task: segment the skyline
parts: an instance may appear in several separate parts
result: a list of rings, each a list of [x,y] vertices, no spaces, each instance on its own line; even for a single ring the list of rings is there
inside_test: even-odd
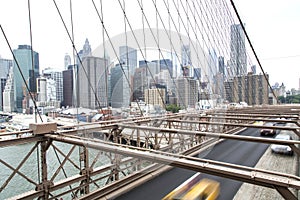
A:
[[[289,89],[293,88],[298,89],[300,75],[297,70],[300,64],[300,50],[299,43],[300,28],[293,25],[295,22],[300,21],[300,14],[297,13],[300,3],[295,0],[291,0],[288,4],[278,1],[273,1],[267,0],[263,2],[256,0],[250,2],[242,0],[234,2],[242,19],[246,25],[246,29],[261,62],[265,72],[270,75],[270,84],[274,85],[276,81],[280,84],[283,82]],[[41,70],[49,67],[63,69],[65,52],[71,55],[72,51],[72,46],[52,1],[43,2],[32,0],[31,5],[32,30],[33,40],[33,50],[39,52],[40,56],[40,66]],[[13,49],[17,49],[18,45],[26,44],[30,44],[29,26],[27,2],[19,2],[12,0],[5,3],[0,9],[1,24]],[[73,5],[75,45],[78,51],[82,48],[86,38],[88,38],[93,50],[101,43],[102,38],[95,32],[102,32],[101,27],[95,11],[91,12],[92,5],[91,4],[74,1]],[[2,33],[0,39],[0,54],[2,58],[12,59],[12,57],[5,42]],[[123,27],[124,20],[121,13],[117,12],[108,20],[113,24],[120,24],[120,19]],[[58,5],[65,19],[68,17],[68,3],[63,2],[59,2]],[[109,30],[111,37],[125,32],[116,29],[115,26],[111,26]],[[108,19],[110,15],[108,8],[103,15]],[[112,3],[102,2],[108,6],[112,6],[117,2]],[[69,29],[71,23],[67,22]],[[92,30],[90,25],[94,25]],[[283,65],[285,70],[281,69]],[[230,6],[230,2],[226,3]],[[155,26],[155,19],[153,23]]]

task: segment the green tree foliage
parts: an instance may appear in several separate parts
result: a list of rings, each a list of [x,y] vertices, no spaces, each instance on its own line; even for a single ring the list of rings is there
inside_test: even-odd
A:
[[[293,103],[297,104],[295,103],[300,103],[300,95],[289,95],[291,96],[287,96],[285,99],[284,96],[280,96],[279,95],[278,100],[282,103],[290,104]]]
[[[174,113],[178,113],[181,108],[177,105],[173,104],[170,104],[166,106],[166,110],[171,112]]]

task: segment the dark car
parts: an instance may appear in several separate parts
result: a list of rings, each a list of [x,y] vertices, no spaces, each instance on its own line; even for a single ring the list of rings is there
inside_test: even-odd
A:
[[[277,130],[276,129],[268,128],[262,128],[260,131],[261,136],[273,136],[277,134]],[[278,124],[276,123],[272,124],[274,123],[267,123],[264,125],[269,126],[278,126]]]

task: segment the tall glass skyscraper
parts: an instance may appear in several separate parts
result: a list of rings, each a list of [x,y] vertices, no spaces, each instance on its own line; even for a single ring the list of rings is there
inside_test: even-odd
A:
[[[19,44],[18,49],[13,50],[13,53],[16,59],[13,63],[14,85],[14,92],[15,110],[18,112],[22,112],[22,102],[24,98],[24,94],[28,93],[27,89],[26,89],[24,81],[21,75],[22,74],[29,87],[31,93],[36,93],[36,79],[39,75],[39,55],[37,52],[33,51],[33,55],[31,55],[31,46],[29,45],[20,45]],[[21,72],[19,71],[18,66],[20,67]],[[32,63],[32,59],[33,57],[33,61]]]
[[[233,24],[235,25],[231,25],[230,38],[231,36],[230,43],[230,67],[231,73],[230,73],[233,77],[236,76],[246,75],[247,73],[247,59],[245,43],[245,34],[240,24]]]

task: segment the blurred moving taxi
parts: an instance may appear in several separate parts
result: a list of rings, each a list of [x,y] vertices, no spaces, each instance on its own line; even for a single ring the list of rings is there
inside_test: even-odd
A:
[[[214,200],[219,196],[220,188],[220,184],[216,181],[208,179],[200,179],[200,173],[196,173],[196,174],[183,183],[168,194],[161,200],[210,200]]]

